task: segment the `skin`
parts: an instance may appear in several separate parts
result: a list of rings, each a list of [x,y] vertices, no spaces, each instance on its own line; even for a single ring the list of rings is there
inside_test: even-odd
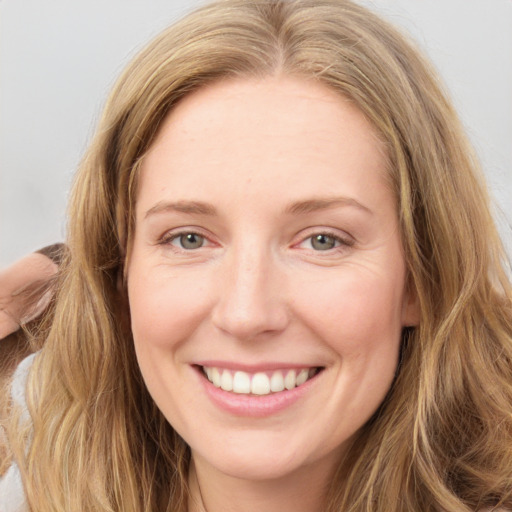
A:
[[[50,297],[45,295],[35,304],[27,304],[27,300],[23,292],[33,285],[50,279],[57,271],[57,266],[45,254],[33,253],[17,261],[8,267],[0,271],[0,340],[20,328],[20,322],[26,322],[38,316],[46,306]]]
[[[377,409],[390,387],[396,369],[402,328],[418,323],[418,309],[414,294],[408,292],[394,196],[386,184],[386,153],[373,128],[354,105],[324,85],[294,78],[270,77],[265,79],[220,81],[188,96],[169,114],[143,163],[136,208],[136,227],[127,274],[132,327],[139,364],[150,393],[169,421],[192,449],[190,510],[227,511],[324,511],[325,488],[352,438]],[[289,407],[264,417],[240,416],[219,408],[205,393],[205,380],[195,365],[205,361],[218,361],[235,366],[266,367],[272,364],[323,368],[302,396]],[[202,237],[196,248],[184,249],[181,235],[194,232]],[[328,234],[320,250],[311,238],[319,234]]]

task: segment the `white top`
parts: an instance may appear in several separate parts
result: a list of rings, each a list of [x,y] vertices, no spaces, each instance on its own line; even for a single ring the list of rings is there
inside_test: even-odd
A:
[[[17,464],[13,463],[4,476],[0,478],[0,512],[28,512],[28,507],[26,501],[23,487],[19,470]],[[21,408],[25,417],[28,416],[28,412],[25,397],[25,391],[27,376],[34,358],[36,354],[32,354],[23,360],[18,366],[14,374],[11,390],[12,401]]]

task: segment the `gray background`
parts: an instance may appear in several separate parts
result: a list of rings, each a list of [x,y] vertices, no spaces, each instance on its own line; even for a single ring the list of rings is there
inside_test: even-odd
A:
[[[0,0],[0,268],[31,251],[64,238],[66,198],[73,173],[90,139],[107,93],[122,68],[141,46],[167,24],[201,2],[178,0]],[[434,61],[444,79],[483,164],[497,207],[497,219],[511,254],[512,184],[512,0],[365,0],[364,2],[412,34]]]

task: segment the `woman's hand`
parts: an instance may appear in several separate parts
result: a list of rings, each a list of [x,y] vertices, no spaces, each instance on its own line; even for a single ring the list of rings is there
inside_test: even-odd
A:
[[[59,270],[57,265],[44,251],[31,254],[19,260],[10,266],[0,271],[0,340],[19,329],[20,325],[36,318],[40,315],[47,305],[51,297],[51,292],[47,291],[38,296],[35,292],[39,286],[48,281]]]

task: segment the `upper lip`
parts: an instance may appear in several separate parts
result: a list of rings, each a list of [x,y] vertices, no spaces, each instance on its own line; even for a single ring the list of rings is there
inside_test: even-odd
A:
[[[253,364],[220,360],[205,360],[203,361],[198,361],[193,363],[193,365],[204,367],[213,367],[231,370],[234,371],[243,371],[248,373],[252,373],[291,369],[305,369],[322,367],[322,365],[311,363],[307,363],[299,362],[301,363],[287,362],[265,362]]]

